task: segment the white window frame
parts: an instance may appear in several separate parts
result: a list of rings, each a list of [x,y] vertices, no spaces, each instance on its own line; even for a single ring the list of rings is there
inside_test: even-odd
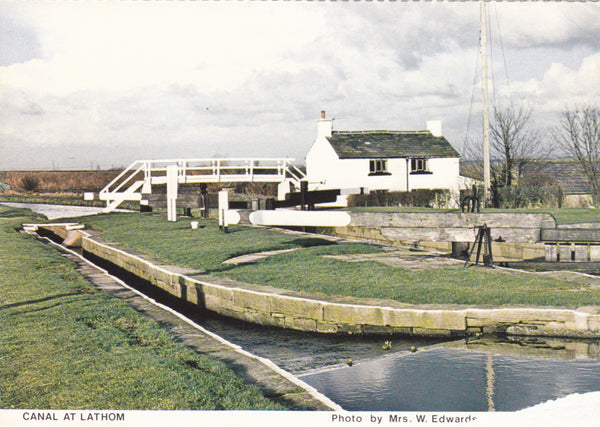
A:
[[[369,175],[388,175],[390,174],[388,170],[388,160],[386,159],[370,159],[369,162]]]
[[[410,161],[410,173],[416,174],[423,173],[431,173],[429,169],[429,163],[427,158],[420,157],[422,158],[411,158]]]

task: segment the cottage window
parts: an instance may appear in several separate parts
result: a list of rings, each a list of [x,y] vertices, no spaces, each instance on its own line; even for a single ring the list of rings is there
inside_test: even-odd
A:
[[[375,160],[370,160],[369,165],[369,175],[389,175],[389,173],[387,169],[387,160],[381,159],[373,159]]]
[[[410,172],[413,174],[427,174],[431,173],[428,168],[428,162],[426,158],[412,158],[410,164]]]

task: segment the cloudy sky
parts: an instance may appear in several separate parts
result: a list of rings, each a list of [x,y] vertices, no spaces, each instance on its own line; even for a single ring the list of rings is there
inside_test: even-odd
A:
[[[49,2],[0,0],[0,169],[62,169],[125,166],[137,159],[225,157],[293,157],[301,165],[316,134],[316,122],[322,109],[334,120],[334,130],[376,129],[423,130],[427,120],[441,120],[445,137],[460,151],[468,129],[476,138],[481,124],[479,76],[479,7],[478,3],[400,2],[195,2],[121,1]],[[489,4],[491,39],[490,78],[495,86],[491,97],[499,104],[515,103],[531,106],[538,126],[553,126],[565,107],[585,103],[597,103],[600,98],[600,3],[502,3]]]

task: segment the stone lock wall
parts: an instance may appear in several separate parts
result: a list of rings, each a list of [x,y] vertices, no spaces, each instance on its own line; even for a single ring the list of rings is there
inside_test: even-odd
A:
[[[202,275],[192,271],[181,273],[180,268],[156,264],[138,256],[108,245],[90,236],[82,236],[82,248],[86,251],[134,274],[172,295],[204,309],[226,316],[258,324],[319,333],[378,334],[402,334],[420,336],[461,336],[480,332],[501,333],[516,335],[579,337],[600,337],[600,307],[584,307],[576,310],[547,308],[509,308],[487,309],[481,308],[441,309],[431,309],[409,306],[394,302],[386,303],[346,299],[316,299],[302,296],[286,290],[263,287]]]

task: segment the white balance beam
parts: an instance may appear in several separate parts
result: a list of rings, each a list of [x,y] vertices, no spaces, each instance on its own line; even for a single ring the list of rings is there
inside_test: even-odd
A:
[[[284,209],[280,210],[263,210],[252,212],[249,217],[250,221],[253,225],[274,226],[309,226],[332,227],[342,227],[346,226],[350,223],[351,219],[350,215],[346,212],[328,211],[309,211],[287,210]]]

